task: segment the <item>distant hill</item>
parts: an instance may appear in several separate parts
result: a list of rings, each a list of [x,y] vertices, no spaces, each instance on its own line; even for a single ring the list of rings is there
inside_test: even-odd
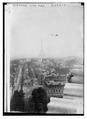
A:
[[[63,65],[68,66],[81,65],[83,65],[83,59],[79,57],[65,57],[67,58],[63,58],[60,60]]]
[[[13,64],[19,64],[19,61],[21,60],[17,59],[13,59],[15,60],[11,60],[10,63]]]
[[[50,59],[48,60],[54,62],[52,63],[58,62],[65,66],[70,66],[79,65],[83,65],[83,58],[71,56],[69,57],[65,57],[56,59],[56,60],[52,58],[53,59]],[[19,64],[20,60],[21,60],[23,59],[13,59],[15,60],[11,60],[11,64]],[[26,59],[23,60],[27,61]]]

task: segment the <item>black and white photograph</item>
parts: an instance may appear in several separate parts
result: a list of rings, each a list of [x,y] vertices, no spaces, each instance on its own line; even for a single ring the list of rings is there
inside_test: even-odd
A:
[[[18,114],[23,115],[63,115],[84,115],[84,3],[78,2],[27,2],[23,3],[21,2],[17,3],[15,2],[11,3],[9,2],[7,3],[3,3],[4,11],[4,48],[5,52],[4,53],[5,57],[4,88],[4,114],[10,114],[14,115]]]

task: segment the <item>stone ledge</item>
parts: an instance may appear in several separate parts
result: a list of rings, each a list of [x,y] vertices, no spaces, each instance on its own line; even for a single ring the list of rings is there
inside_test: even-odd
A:
[[[63,114],[83,114],[83,103],[79,102],[79,100],[73,100],[61,98],[63,99],[60,98],[57,98],[51,97],[51,101],[48,105],[48,112],[46,113],[50,113]]]

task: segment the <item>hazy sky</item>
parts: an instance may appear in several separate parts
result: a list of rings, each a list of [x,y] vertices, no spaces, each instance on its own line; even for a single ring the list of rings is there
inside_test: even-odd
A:
[[[43,41],[43,48],[44,54],[48,57],[56,57],[75,56],[82,56],[83,54],[83,6],[79,5],[81,4],[74,5],[56,6],[46,5],[42,7],[37,5],[36,7],[32,6],[31,7],[30,4],[26,6],[16,6],[10,5],[10,8],[7,13],[6,11],[6,15],[7,35],[7,42],[9,39],[10,43],[10,57],[13,58],[19,58],[24,57],[22,58],[34,57],[38,57],[39,54],[41,49],[41,38]],[[55,35],[58,34],[58,36]]]

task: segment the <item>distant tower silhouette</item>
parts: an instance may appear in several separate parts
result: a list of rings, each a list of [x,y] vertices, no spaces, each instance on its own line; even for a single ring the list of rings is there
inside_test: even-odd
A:
[[[42,61],[42,59],[46,57],[43,50],[43,45],[42,47],[43,43],[41,38],[41,48],[38,58],[39,56],[41,63]]]

